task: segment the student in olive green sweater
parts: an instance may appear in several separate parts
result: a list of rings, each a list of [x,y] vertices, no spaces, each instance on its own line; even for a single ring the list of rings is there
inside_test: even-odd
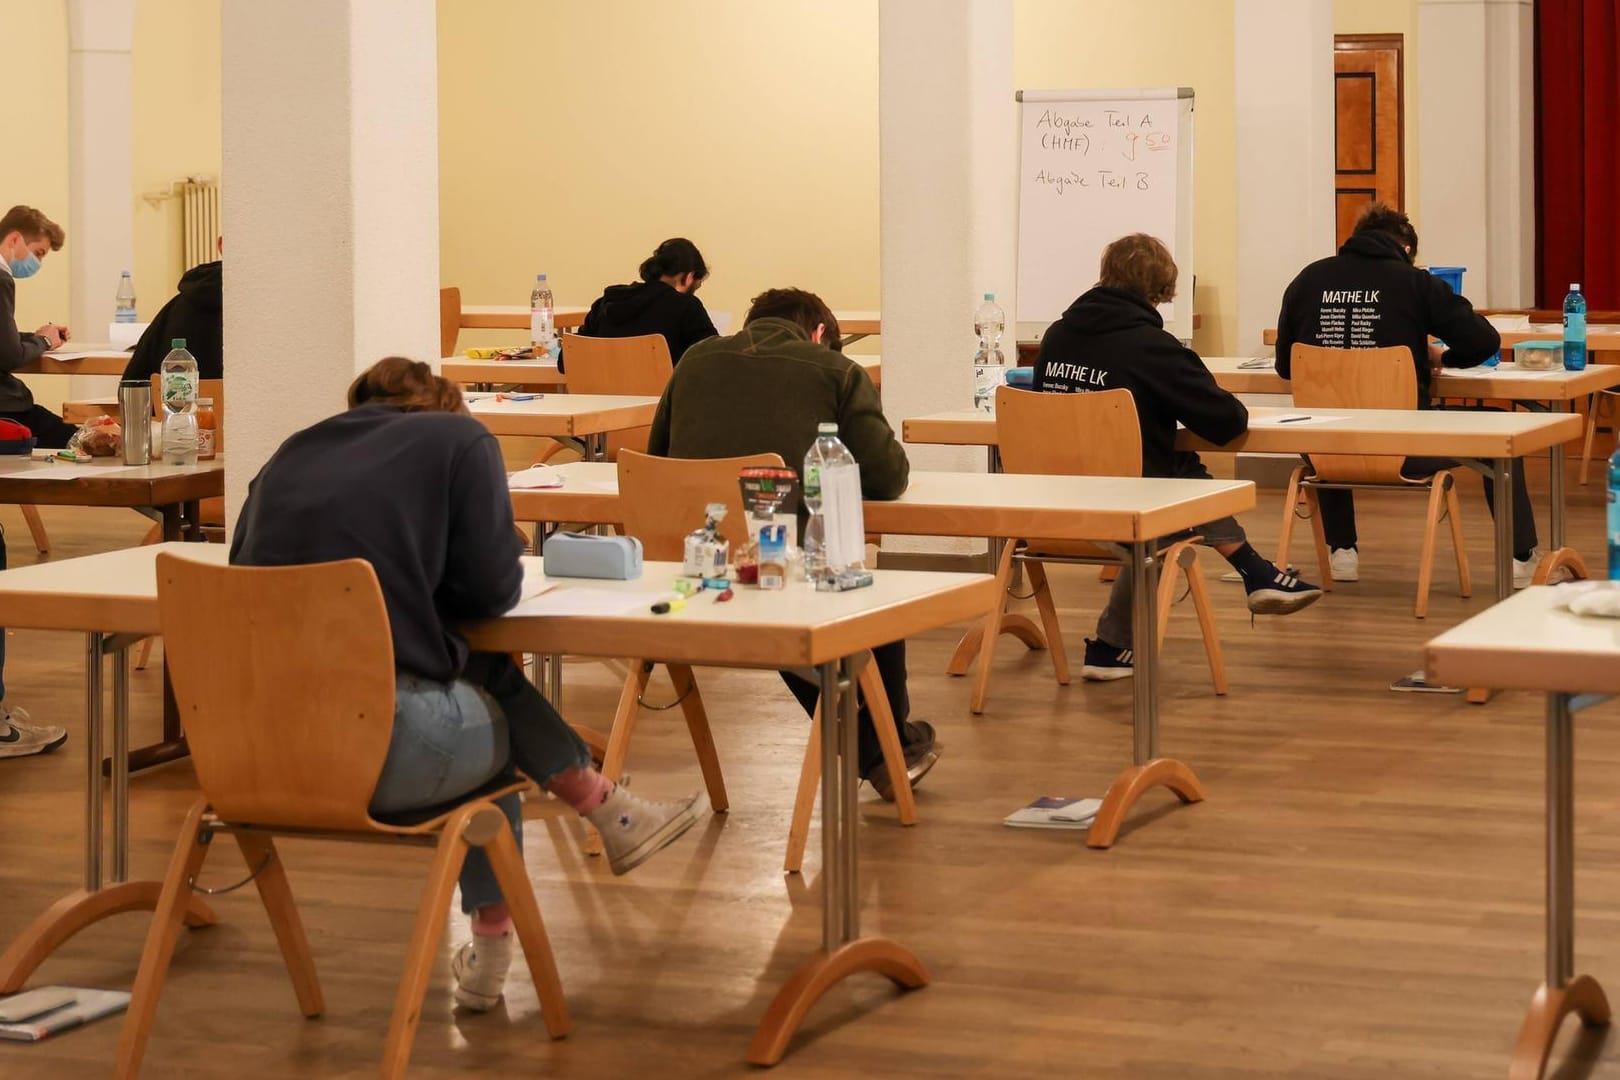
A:
[[[818,423],[836,420],[840,437],[858,462],[865,499],[894,499],[906,490],[910,462],[882,411],[877,391],[863,367],[842,355],[838,323],[821,298],[800,289],[771,289],[755,298],[739,334],[702,340],[685,352],[662,396],[649,436],[648,453],[668,457],[717,458],[775,451],[790,467],[799,467],[816,438]],[[872,650],[900,734],[913,784],[934,765],[940,750],[930,723],[909,720],[904,641]],[[894,797],[865,702],[860,709],[860,773],[886,800]],[[784,679],[807,712],[815,709],[819,690],[807,680],[784,673]]]

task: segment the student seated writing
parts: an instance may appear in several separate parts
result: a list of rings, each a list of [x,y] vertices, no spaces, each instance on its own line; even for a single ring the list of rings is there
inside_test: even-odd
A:
[[[1140,426],[1144,477],[1210,478],[1197,453],[1174,449],[1178,423],[1212,443],[1225,444],[1248,430],[1246,406],[1218,385],[1199,356],[1166,331],[1156,306],[1175,297],[1178,270],[1168,249],[1154,237],[1138,233],[1112,242],[1103,253],[1098,284],[1077,299],[1044,334],[1034,370],[1034,388],[1046,392],[1079,392],[1125,388],[1133,395]],[[1285,615],[1301,610],[1321,597],[1321,589],[1278,568],[1253,549],[1236,519],[1229,516],[1192,530],[1229,561],[1242,578],[1251,613]],[[1095,639],[1087,639],[1083,677],[1090,680],[1115,680],[1132,675],[1132,575],[1120,574],[1097,624]]]
[[[28,426],[40,448],[62,449],[78,428],[35,403],[31,390],[13,372],[38,360],[45,352],[60,347],[71,335],[67,326],[47,323],[32,334],[19,333],[15,320],[15,282],[37,274],[45,257],[63,248],[66,236],[62,228],[35,208],[18,205],[0,216],[0,416]]]
[[[1417,409],[1430,409],[1431,375],[1443,367],[1475,367],[1496,354],[1501,344],[1498,332],[1443,280],[1414,265],[1419,239],[1406,214],[1381,203],[1370,203],[1360,214],[1353,232],[1336,254],[1305,267],[1285,291],[1277,324],[1276,369],[1285,380],[1290,377],[1293,344],[1298,343],[1335,348],[1406,346],[1417,370]],[[1353,493],[1349,490],[1323,488],[1318,498],[1333,580],[1354,582],[1360,577]],[[1539,559],[1535,520],[1521,461],[1513,472],[1514,584],[1519,589],[1531,583]],[[1419,480],[1459,464],[1454,459],[1408,456],[1401,472]],[[1494,516],[1494,486],[1486,479],[1483,492]],[[1431,335],[1445,342],[1444,347],[1430,343]]]
[[[664,241],[639,268],[640,282],[609,286],[591,307],[578,332],[587,337],[624,337],[658,334],[666,338],[672,362],[678,363],[691,345],[718,333],[697,293],[710,272],[699,250],[689,239],[675,238]]]
[[[682,458],[722,458],[775,451],[789,467],[800,468],[822,422],[837,421],[840,437],[858,463],[865,499],[895,499],[907,489],[910,463],[881,410],[878,394],[864,368],[842,355],[838,323],[820,297],[800,289],[772,289],[755,297],[739,334],[711,338],[693,346],[674,372],[657,408],[648,442],[649,454]],[[905,643],[901,640],[872,650],[902,742],[911,782],[917,783],[932,767],[941,751],[931,723],[909,720]],[[863,700],[859,712],[860,775],[886,800],[894,797],[869,710]],[[813,713],[820,692],[813,683],[785,672],[783,677],[807,713]]]
[[[495,437],[466,413],[459,388],[433,374],[427,364],[391,356],[359,376],[348,391],[349,409],[288,438],[253,480],[233,538],[231,562],[243,565],[284,566],[363,557],[373,565],[386,603],[398,669],[393,736],[370,809],[383,816],[448,803],[516,768],[592,822],[600,832],[614,874],[624,873],[678,837],[696,821],[697,794],[673,803],[648,803],[595,771],[588,748],[505,654],[472,653],[453,627],[458,620],[498,616],[519,602],[523,574],[503,462]],[[452,958],[455,1000],[470,1009],[487,1010],[499,1000],[512,956],[512,921],[483,851],[472,850],[460,875],[462,907],[472,918],[472,937]],[[520,802],[514,794],[500,801],[521,846]]]

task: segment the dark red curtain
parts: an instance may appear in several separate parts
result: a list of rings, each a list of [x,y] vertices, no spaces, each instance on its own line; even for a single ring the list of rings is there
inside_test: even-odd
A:
[[[1620,0],[1538,0],[1536,7],[1537,47],[1537,290],[1540,307],[1559,307],[1570,282],[1580,282],[1592,309],[1620,309]]]

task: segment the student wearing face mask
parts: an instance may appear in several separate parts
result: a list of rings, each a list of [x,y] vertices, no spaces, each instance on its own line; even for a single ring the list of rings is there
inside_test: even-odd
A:
[[[34,406],[31,393],[11,372],[40,356],[47,349],[59,346],[67,336],[67,328],[49,323],[34,334],[19,334],[15,320],[15,281],[33,276],[45,255],[62,248],[65,237],[62,229],[36,209],[17,205],[0,218],[0,414],[20,421],[40,435],[30,418]],[[62,727],[33,725],[26,711],[9,705],[2,677],[5,652],[4,629],[0,629],[0,759],[27,756],[53,750],[64,744],[68,735]],[[0,571],[6,567],[4,532],[0,529]],[[51,413],[37,410],[61,424]],[[41,445],[65,446],[65,441]]]
[[[14,373],[18,369],[37,360],[46,351],[60,347],[70,336],[67,326],[47,323],[32,334],[18,332],[15,319],[15,283],[37,273],[45,256],[61,249],[66,239],[63,229],[35,208],[19,205],[0,216],[0,418],[12,419],[31,429],[38,447],[56,449],[65,447],[77,428],[35,403],[31,391]]]
[[[664,241],[639,268],[640,282],[609,286],[591,307],[578,332],[586,337],[623,337],[658,334],[666,338],[672,362],[678,363],[686,350],[699,341],[716,336],[717,331],[701,300],[696,295],[710,271],[697,247],[688,239],[675,238]],[[565,362],[567,341],[563,340]]]

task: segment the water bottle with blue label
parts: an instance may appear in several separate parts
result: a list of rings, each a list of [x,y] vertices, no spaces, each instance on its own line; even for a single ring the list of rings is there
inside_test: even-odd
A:
[[[1563,360],[1565,371],[1581,371],[1587,367],[1587,332],[1586,327],[1587,305],[1578,283],[1572,283],[1563,303],[1563,320],[1564,324],[1563,343]]]

